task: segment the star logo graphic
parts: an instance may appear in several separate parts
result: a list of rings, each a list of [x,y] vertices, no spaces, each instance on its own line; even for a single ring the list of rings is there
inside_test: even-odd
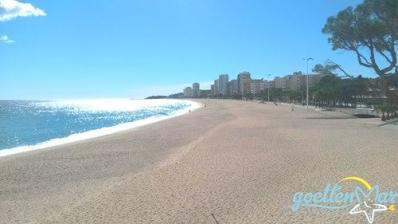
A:
[[[363,213],[370,224],[374,223],[375,214],[376,212],[380,212],[387,211],[388,210],[387,206],[381,204],[377,204],[373,201],[371,196],[377,194],[378,191],[379,193],[379,187],[375,186],[367,193],[363,191],[360,187],[356,187],[355,191],[355,195],[359,203],[354,206],[350,211],[349,214],[353,215]]]

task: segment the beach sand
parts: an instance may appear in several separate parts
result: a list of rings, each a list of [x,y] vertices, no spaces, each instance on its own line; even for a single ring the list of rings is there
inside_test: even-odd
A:
[[[298,107],[292,112],[290,106],[227,100],[209,100],[206,107],[185,115],[120,133],[75,143],[0,158],[0,223],[197,223],[367,223],[364,214],[348,215],[349,210],[335,211],[316,209],[301,209],[297,214],[291,211],[293,193],[300,191],[308,192],[322,191],[327,183],[335,183],[345,176],[361,176],[374,185],[380,185],[383,191],[398,191],[398,130],[377,127],[378,119],[355,119],[341,113],[308,111]],[[376,214],[375,223],[397,223],[398,212],[382,212]]]

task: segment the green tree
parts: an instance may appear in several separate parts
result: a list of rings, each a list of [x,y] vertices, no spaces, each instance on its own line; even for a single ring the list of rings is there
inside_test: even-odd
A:
[[[326,75],[328,76],[323,77],[317,85],[310,90],[313,94],[313,95],[317,102],[316,104],[319,106],[336,106],[337,103],[341,94],[341,79],[338,77],[334,75]]]
[[[397,60],[398,30],[398,0],[366,0],[355,8],[350,7],[341,11],[335,16],[329,17],[326,24],[323,29],[324,33],[329,35],[329,41],[332,45],[334,50],[341,49],[351,51],[355,53],[359,64],[374,70],[380,78],[382,82],[382,92],[392,101],[398,103],[398,88],[390,81],[390,77],[398,73]]]
[[[343,77],[344,76],[351,79],[354,78],[353,76],[349,74],[346,70],[343,69],[341,65],[339,65],[331,60],[329,58],[325,64],[326,65],[319,64],[315,65],[315,66],[312,71],[318,73],[328,75],[335,75],[337,76],[338,74],[336,70],[337,70],[343,73]]]
[[[318,73],[328,75],[338,75],[335,72],[336,68],[337,70],[337,65],[325,64],[327,65],[317,64],[316,64],[313,69],[312,71]]]

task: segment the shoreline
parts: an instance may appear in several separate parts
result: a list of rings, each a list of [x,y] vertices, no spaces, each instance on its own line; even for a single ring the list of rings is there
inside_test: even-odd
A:
[[[229,100],[197,101],[208,105],[193,113],[134,129],[106,136],[43,150],[0,158],[0,222],[9,223],[71,224],[76,223],[214,223],[215,218],[219,223],[361,223],[367,220],[361,215],[351,215],[346,211],[332,212],[315,209],[303,209],[295,214],[291,209],[293,195],[297,192],[313,192],[322,191],[327,183],[335,183],[345,176],[359,176],[384,190],[398,191],[398,172],[387,172],[395,170],[398,157],[397,147],[398,143],[397,132],[378,127],[375,119],[346,119],[345,115],[329,112],[324,113],[298,108],[294,111],[288,106]],[[375,217],[378,223],[391,223],[398,218],[397,213],[381,212]],[[350,191],[353,183],[347,183],[345,190]]]
[[[110,135],[124,131],[132,130],[133,129],[147,125],[162,121],[186,114],[190,111],[194,111],[204,106],[199,103],[191,100],[187,100],[191,105],[187,108],[182,109],[174,112],[168,116],[155,116],[144,119],[131,122],[124,123],[109,127],[105,127],[97,129],[91,130],[85,132],[73,134],[65,137],[52,139],[32,145],[26,145],[14,147],[12,148],[0,149],[0,158],[2,157],[33,151],[55,147],[87,140],[105,136]]]

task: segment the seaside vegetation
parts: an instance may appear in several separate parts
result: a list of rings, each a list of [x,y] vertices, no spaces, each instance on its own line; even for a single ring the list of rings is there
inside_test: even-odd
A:
[[[355,8],[349,7],[341,11],[335,16],[329,17],[322,31],[330,36],[328,39],[334,50],[339,49],[354,52],[357,60],[360,65],[372,69],[378,76],[377,82],[379,85],[382,95],[386,98],[378,102],[378,108],[383,114],[383,119],[389,119],[391,114],[395,116],[398,109],[398,89],[397,78],[398,74],[397,57],[398,33],[398,0],[366,0]]]

